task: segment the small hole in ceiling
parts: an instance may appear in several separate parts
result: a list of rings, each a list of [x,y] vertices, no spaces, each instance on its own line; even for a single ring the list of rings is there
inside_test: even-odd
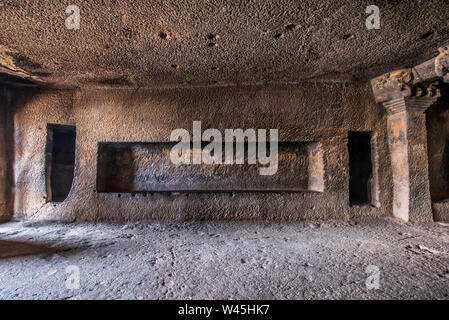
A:
[[[428,38],[430,37],[435,33],[432,31],[430,31],[426,33],[422,35],[421,34],[420,40],[423,40]]]
[[[350,34],[346,34],[341,37],[345,40],[346,40],[350,39],[354,37],[354,35]]]
[[[179,69],[180,67],[180,66],[176,64],[172,64],[171,67],[175,69]]]
[[[209,47],[213,47],[218,45],[217,44],[213,42],[212,42],[208,44]]]
[[[275,40],[276,39],[278,39],[284,36],[283,35],[282,33],[278,33],[274,35]]]
[[[285,26],[285,28],[288,32],[289,31],[295,30],[297,27],[297,25],[292,23],[288,24]]]
[[[167,39],[169,38],[169,34],[166,32],[160,32],[159,35],[160,38],[163,39]]]
[[[216,66],[212,66],[211,69],[212,70],[217,70],[217,67]]]
[[[217,37],[218,39],[218,35],[214,34],[210,33],[212,34],[208,34],[207,36],[207,39],[212,40],[216,39]]]

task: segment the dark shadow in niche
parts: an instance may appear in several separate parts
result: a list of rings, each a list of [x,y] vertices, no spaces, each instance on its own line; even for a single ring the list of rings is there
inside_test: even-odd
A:
[[[348,134],[349,168],[350,172],[349,191],[350,195],[350,205],[359,205],[370,204],[371,200],[371,187],[373,171],[371,149],[371,134],[367,132],[363,132],[349,131]]]
[[[449,199],[449,97],[444,93],[449,92],[449,85],[443,83],[440,87],[443,93],[441,98],[432,106],[426,111],[427,143],[428,158],[429,164],[429,175],[430,191],[432,202],[437,202],[444,201]]]
[[[444,144],[442,158],[442,180],[443,178],[445,182],[449,181],[449,140],[446,140]]]
[[[98,143],[98,150],[97,173],[97,192],[129,192],[134,190],[135,173],[136,173],[134,157],[132,148],[133,144],[127,143]]]
[[[76,130],[75,126],[55,124],[47,124],[47,141],[46,164],[47,190],[47,201],[56,202],[63,202],[67,197],[71,189],[74,176],[75,153],[76,135]]]

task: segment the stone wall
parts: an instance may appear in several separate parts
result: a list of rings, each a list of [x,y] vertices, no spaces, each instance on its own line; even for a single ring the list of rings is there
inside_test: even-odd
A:
[[[370,85],[348,84],[310,84],[286,85],[152,89],[101,89],[29,91],[18,90],[14,111],[15,137],[15,195],[14,212],[17,217],[27,219],[100,220],[128,220],[148,218],[165,219],[347,219],[353,217],[391,217],[392,207],[392,181],[384,111],[373,101]],[[279,129],[279,140],[287,142],[320,143],[324,173],[324,192],[299,191],[295,192],[201,192],[186,193],[182,192],[97,192],[97,180],[98,146],[100,142],[136,142],[143,143],[168,142],[173,129],[184,128],[191,132],[193,120],[202,120],[202,129],[215,128],[222,132],[226,129]],[[75,176],[70,194],[66,200],[60,203],[46,202],[45,158],[47,124],[76,125],[76,143]],[[369,205],[349,206],[349,174],[347,140],[348,131],[372,131],[375,152],[376,176],[376,207]]]

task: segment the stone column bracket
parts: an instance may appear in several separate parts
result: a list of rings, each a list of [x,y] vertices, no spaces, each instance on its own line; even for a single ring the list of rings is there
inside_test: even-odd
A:
[[[371,84],[376,102],[380,103],[389,102],[386,107],[389,113],[391,104],[399,104],[401,98],[420,97],[425,97],[423,104],[424,105],[436,98],[440,97],[441,93],[438,87],[442,81],[449,83],[449,45],[439,48],[439,55],[432,59],[412,68],[401,69],[384,74],[371,80]],[[406,102],[404,107],[407,108]],[[407,99],[403,100],[407,102]],[[411,104],[416,105],[416,103]]]
[[[390,104],[402,104],[404,109],[400,111],[404,111],[408,107],[407,104],[409,101],[411,107],[410,111],[417,112],[420,108],[416,109],[420,104],[424,109],[419,112],[423,112],[442,95],[439,88],[440,82],[439,80],[431,82],[430,84],[422,83],[413,83],[414,75],[411,69],[404,69],[385,74],[372,80],[371,83],[376,102],[384,104],[388,112],[392,111],[394,114],[394,108],[390,110]],[[426,107],[425,107],[428,103],[432,103]]]
[[[425,112],[441,96],[441,92],[438,87],[440,83],[438,80],[427,85],[421,84],[413,84],[414,77],[412,71],[402,70],[394,72],[386,74],[373,80],[372,83],[375,96],[376,102],[381,103],[386,110],[388,114],[392,114],[405,111],[412,112]]]

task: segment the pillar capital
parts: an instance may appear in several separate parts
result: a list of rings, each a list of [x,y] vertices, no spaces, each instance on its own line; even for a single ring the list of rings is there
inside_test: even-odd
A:
[[[439,80],[428,83],[413,83],[414,75],[412,69],[404,69],[385,74],[372,80],[371,83],[376,102],[382,104],[388,114],[392,114],[405,111],[412,112],[425,112],[441,96],[441,92],[438,87],[440,83]]]
[[[441,82],[449,82],[449,46],[444,46],[439,49],[439,55],[432,59],[412,68],[401,69],[391,72],[386,73],[371,80],[371,84],[374,95],[375,101],[383,105],[388,113],[392,114],[404,111],[415,112],[424,112],[441,96],[441,92],[438,87]]]

